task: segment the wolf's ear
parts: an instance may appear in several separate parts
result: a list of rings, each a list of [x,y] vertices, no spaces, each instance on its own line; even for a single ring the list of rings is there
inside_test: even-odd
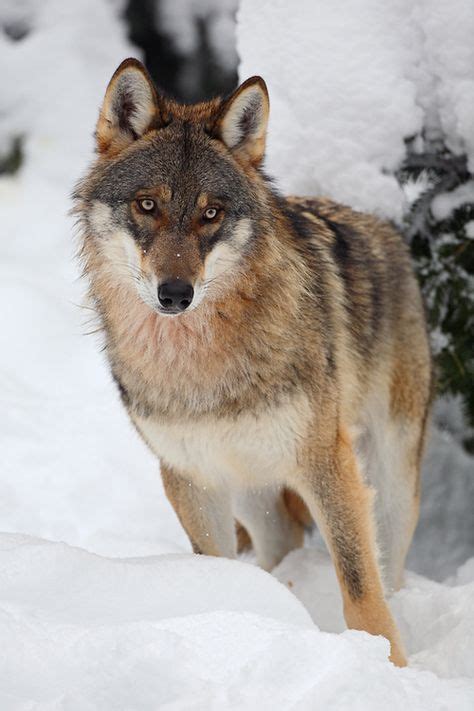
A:
[[[138,60],[131,58],[123,61],[117,69],[109,83],[101,109],[96,130],[96,135],[98,151],[103,154],[115,155],[153,128],[158,128],[165,124],[163,107],[146,69]]]
[[[245,161],[255,166],[260,163],[264,155],[266,134],[269,112],[269,99],[266,84],[261,77],[256,76],[248,79],[225,101],[220,110],[214,125],[214,132],[235,155]]]

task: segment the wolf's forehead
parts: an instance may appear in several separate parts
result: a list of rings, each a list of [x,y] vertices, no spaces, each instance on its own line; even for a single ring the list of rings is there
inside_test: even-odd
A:
[[[115,160],[112,164],[107,166],[95,186],[92,197],[111,204],[128,200],[141,190],[151,189],[165,191],[172,200],[195,197],[202,193],[218,195],[232,199],[246,194],[248,190],[246,181],[234,165],[204,140],[175,137],[168,139],[160,137],[149,141]]]

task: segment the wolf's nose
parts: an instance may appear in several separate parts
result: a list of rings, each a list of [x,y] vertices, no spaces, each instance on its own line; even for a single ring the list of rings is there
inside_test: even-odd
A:
[[[175,279],[161,284],[158,288],[158,298],[160,303],[163,308],[170,313],[177,313],[183,311],[189,307],[193,299],[194,291],[192,285],[179,279]]]

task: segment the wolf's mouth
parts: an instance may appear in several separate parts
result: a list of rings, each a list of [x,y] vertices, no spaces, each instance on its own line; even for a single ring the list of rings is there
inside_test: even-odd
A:
[[[159,314],[163,316],[170,317],[174,317],[184,315],[185,311],[177,309],[166,308],[162,308],[162,307],[157,305],[156,307],[155,305],[155,311]]]

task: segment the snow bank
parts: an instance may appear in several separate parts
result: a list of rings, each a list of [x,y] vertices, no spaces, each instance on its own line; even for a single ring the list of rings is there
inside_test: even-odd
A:
[[[17,604],[33,605],[35,614],[47,619],[76,624],[112,624],[195,615],[215,611],[242,611],[275,618],[287,623],[307,625],[311,618],[304,608],[289,591],[258,567],[227,559],[205,558],[192,555],[166,555],[142,558],[110,559],[62,544],[11,534],[1,534],[0,539],[0,586],[4,601]]]
[[[9,137],[16,135],[25,136],[25,154],[28,160],[22,178],[27,179],[29,165],[37,172],[41,164],[44,179],[62,179],[65,198],[75,176],[73,172],[90,160],[92,149],[92,133],[105,87],[117,65],[117,59],[134,54],[134,48],[127,42],[125,28],[116,15],[111,2],[88,0],[70,3],[59,0],[24,0],[20,3],[15,0],[1,0],[0,21],[8,27],[22,22],[27,34],[17,42],[4,32],[0,32],[0,63],[7,71],[2,71],[2,111],[0,115],[0,153]],[[88,129],[77,133],[74,128],[79,125]],[[65,202],[62,210],[67,211],[69,205]]]
[[[390,599],[390,604],[402,634],[412,668],[429,669],[444,678],[466,677],[474,679],[474,659],[469,652],[474,636],[474,559],[470,559],[450,581],[451,585],[440,584],[413,573],[407,573],[404,587]],[[315,623],[322,629],[329,632],[341,632],[346,629],[335,573],[326,552],[316,544],[314,548],[292,551],[272,573],[283,583],[288,585],[310,613]]]
[[[449,589],[419,578],[393,602],[398,617],[413,634],[410,645],[417,650],[411,669],[399,670],[387,661],[388,642],[360,632],[347,631],[339,635],[324,633],[313,624],[301,603],[270,575],[244,563],[188,555],[135,559],[110,560],[73,548],[23,536],[0,535],[0,679],[0,707],[6,711],[35,708],[73,711],[121,709],[241,709],[310,708],[375,710],[442,709],[470,710],[474,701],[474,684],[465,677],[474,675],[462,622],[473,627],[474,613],[467,605],[474,584]],[[291,553],[276,573],[281,579],[292,578],[294,591],[313,586],[312,609],[324,624],[326,613],[337,602],[338,593],[327,556],[313,551]],[[435,655],[439,676],[419,669],[434,660],[422,654],[427,645],[443,648]],[[308,573],[315,563],[328,583],[324,594]],[[439,608],[452,610],[439,624],[429,624]],[[448,660],[443,652],[449,640]]]
[[[392,174],[405,156],[404,139],[414,136],[425,126],[433,133],[442,131],[452,151],[468,151],[471,169],[474,165],[474,43],[474,4],[469,0],[445,0],[434,3],[430,0],[394,0],[382,3],[377,0],[319,2],[300,0],[296,9],[285,0],[262,3],[251,0],[242,0],[238,16],[238,51],[241,58],[240,75],[242,79],[257,73],[262,75],[268,83],[272,105],[268,149],[268,168],[284,191],[302,194],[325,194],[348,204],[397,220],[401,218],[405,203],[403,191]]]

